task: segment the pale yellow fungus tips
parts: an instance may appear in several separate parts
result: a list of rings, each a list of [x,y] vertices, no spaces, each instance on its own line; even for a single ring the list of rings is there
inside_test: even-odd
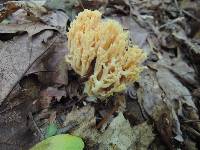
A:
[[[126,85],[133,82],[137,80],[142,69],[139,65],[140,65],[143,60],[145,55],[144,55],[143,51],[136,46],[130,46],[128,42],[128,32],[123,31],[122,26],[116,21],[110,19],[108,20],[101,20],[101,13],[97,11],[84,10],[84,11],[80,13],[75,20],[71,23],[69,31],[67,34],[68,36],[68,47],[70,51],[66,57],[66,61],[70,63],[75,72],[82,76],[88,75],[92,70],[94,71],[85,84],[85,88],[84,90],[87,94],[91,96],[102,97],[106,97],[111,95],[114,93],[123,91],[126,87]]]

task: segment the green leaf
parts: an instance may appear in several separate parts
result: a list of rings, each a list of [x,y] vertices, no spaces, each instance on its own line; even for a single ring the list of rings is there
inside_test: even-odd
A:
[[[83,150],[84,146],[84,143],[80,137],[73,136],[68,134],[61,134],[59,135],[53,136],[46,139],[37,144],[32,148],[29,150]]]
[[[57,125],[54,123],[50,123],[52,124],[49,124],[46,130],[45,138],[52,137],[50,136],[56,135],[57,131]]]

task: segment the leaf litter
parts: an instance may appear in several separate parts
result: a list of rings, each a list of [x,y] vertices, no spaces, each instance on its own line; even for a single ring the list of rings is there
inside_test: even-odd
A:
[[[4,149],[28,149],[39,141],[43,139],[47,128],[52,122],[56,124],[57,129],[57,133],[69,133],[83,138],[86,145],[86,149],[108,149],[112,150],[141,149],[185,149],[198,149],[199,145],[198,141],[200,132],[199,113],[200,104],[199,101],[199,74],[200,70],[199,65],[199,15],[199,1],[185,1],[159,0],[148,1],[130,0],[116,1],[108,0],[86,1],[88,0],[75,1],[65,0],[56,4],[56,0],[49,0],[41,3],[36,1],[29,2],[23,1],[7,2],[2,7],[0,20],[3,21],[0,25],[0,32],[1,36],[0,47],[1,47],[0,54],[0,83],[0,111],[1,115],[0,120],[0,130],[2,134],[0,137],[0,146]],[[124,94],[123,100],[117,100],[117,96],[109,97],[106,102],[101,102],[97,99],[90,101],[93,98],[88,98],[83,92],[84,82],[78,75],[74,73],[70,66],[64,62],[64,56],[68,52],[67,45],[67,40],[65,36],[69,21],[73,20],[77,14],[85,8],[94,9],[94,7],[102,12],[104,18],[112,18],[118,21],[123,25],[124,29],[130,31],[130,39],[147,53],[147,58],[144,64],[146,67],[142,73],[139,81],[129,86]],[[6,17],[8,23],[4,23]]]

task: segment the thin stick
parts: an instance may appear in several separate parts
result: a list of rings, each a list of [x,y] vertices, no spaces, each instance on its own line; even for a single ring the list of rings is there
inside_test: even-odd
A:
[[[105,117],[97,124],[96,129],[100,129],[103,125],[104,124],[109,120],[110,116],[112,116],[112,114],[116,111],[117,111],[119,106],[115,105],[111,111],[107,113]]]
[[[200,120],[187,120],[182,122],[187,123],[191,123],[196,122],[200,122]]]
[[[100,129],[103,125],[104,124],[109,120],[110,116],[112,116],[113,113],[117,111],[121,104],[122,96],[125,96],[123,95],[117,95],[116,98],[116,102],[114,106],[111,111],[107,113],[103,119],[97,124],[96,129]]]
[[[200,19],[199,19],[187,11],[185,10],[183,10],[183,13],[187,15],[193,19],[200,23]]]
[[[44,136],[42,132],[39,127],[38,127],[36,122],[35,121],[31,112],[29,112],[28,115],[31,121],[32,121],[35,128],[39,134],[42,140],[43,138],[44,140]]]
[[[78,0],[83,10],[85,9],[83,4],[82,1],[83,0]]]
[[[167,26],[174,24],[178,22],[180,22],[184,20],[184,17],[179,17],[171,21],[167,22],[167,23],[160,26],[159,29],[161,29]]]

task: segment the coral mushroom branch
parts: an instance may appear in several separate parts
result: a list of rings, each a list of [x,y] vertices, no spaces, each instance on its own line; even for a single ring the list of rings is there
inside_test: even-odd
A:
[[[141,49],[134,45],[130,46],[128,39],[128,31],[125,32],[122,27],[117,21],[109,19],[105,20],[101,19],[102,14],[98,11],[85,10],[80,13],[75,20],[71,23],[69,31],[67,34],[68,36],[68,46],[70,50],[70,54],[66,56],[66,60],[70,63],[75,72],[82,76],[87,75],[94,62],[94,71],[93,73],[86,82],[84,91],[90,96],[103,97],[108,97],[114,93],[123,91],[126,87],[126,85],[135,81],[139,78],[139,75],[142,70],[141,63],[144,59],[145,55]]]

